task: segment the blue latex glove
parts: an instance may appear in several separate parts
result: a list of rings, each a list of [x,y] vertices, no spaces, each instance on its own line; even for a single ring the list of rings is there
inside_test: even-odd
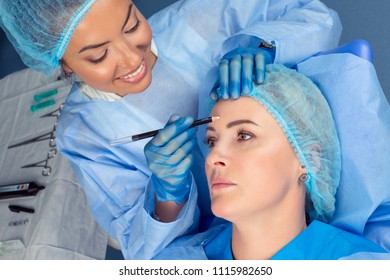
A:
[[[236,99],[243,95],[248,94],[252,89],[253,73],[255,69],[255,83],[259,84],[263,83],[265,76],[265,65],[268,64],[273,63],[275,54],[273,50],[269,50],[262,48],[237,48],[227,53],[221,60],[219,64],[219,79],[212,90],[210,95],[213,100],[218,100],[219,98],[226,99],[232,98]]]
[[[188,129],[193,122],[193,118],[189,117],[181,118],[174,114],[163,129],[149,142],[145,146],[144,151],[148,165],[152,173],[152,180],[154,188],[158,201],[173,201],[179,205],[186,199],[190,190],[189,186],[191,178],[190,172],[190,168],[193,162],[192,150],[196,142],[195,134],[197,128],[192,128]]]

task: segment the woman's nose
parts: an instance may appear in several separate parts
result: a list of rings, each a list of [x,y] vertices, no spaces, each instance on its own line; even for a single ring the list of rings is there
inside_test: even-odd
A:
[[[137,47],[132,45],[132,44],[124,40],[117,46],[117,47],[119,54],[119,61],[118,63],[121,67],[126,68],[134,69],[138,68],[143,58],[143,55]]]
[[[210,152],[206,159],[206,164],[210,167],[214,168],[219,167],[224,167],[228,165],[228,160],[226,152],[228,152],[221,147],[219,147],[215,146]]]

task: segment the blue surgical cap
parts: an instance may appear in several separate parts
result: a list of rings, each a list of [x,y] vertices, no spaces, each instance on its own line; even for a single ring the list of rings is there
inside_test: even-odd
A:
[[[89,10],[92,5],[96,0],[0,0],[0,25],[26,65],[36,70],[49,75],[60,66],[59,62],[63,56],[77,26]]]
[[[305,182],[309,201],[306,210],[310,216],[310,220],[316,219],[329,222],[335,210],[335,194],[340,181],[341,167],[341,158],[340,145],[334,121],[329,105],[317,86],[305,76],[282,65],[271,64],[266,66],[266,75],[265,82],[260,85],[255,85],[249,95],[260,102],[264,106],[280,125],[293,148],[301,164],[306,169],[309,179]]]

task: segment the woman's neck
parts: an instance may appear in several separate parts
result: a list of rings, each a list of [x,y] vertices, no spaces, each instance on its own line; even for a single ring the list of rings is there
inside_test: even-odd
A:
[[[232,251],[235,259],[252,260],[269,259],[303,231],[306,227],[305,215],[293,215],[284,215],[280,218],[268,218],[273,216],[272,215],[265,218],[253,219],[250,221],[237,223],[233,223],[232,242]]]

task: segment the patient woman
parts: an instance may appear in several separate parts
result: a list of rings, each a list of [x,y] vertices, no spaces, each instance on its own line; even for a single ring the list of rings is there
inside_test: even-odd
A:
[[[237,100],[219,100],[213,108],[211,115],[221,117],[207,127],[207,140],[210,152],[206,160],[206,170],[212,204],[212,210],[215,215],[230,222],[213,225],[205,232],[191,236],[185,236],[171,243],[157,258],[164,259],[338,259],[362,252],[386,253],[380,246],[362,237],[334,227],[328,224],[335,209],[335,195],[339,182],[342,162],[338,137],[331,111],[321,92],[309,79],[293,70],[280,65],[268,65],[265,83],[254,88],[248,97],[241,97]]]

